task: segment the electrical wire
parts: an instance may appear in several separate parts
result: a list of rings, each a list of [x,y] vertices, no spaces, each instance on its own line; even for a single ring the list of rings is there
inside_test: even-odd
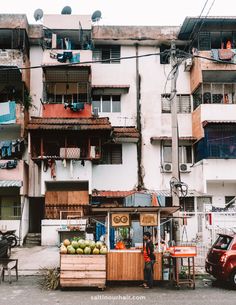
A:
[[[21,70],[28,70],[41,68],[56,67],[62,67],[73,66],[97,63],[109,62],[112,61],[123,60],[141,58],[161,55],[161,54],[166,52],[164,50],[164,52],[152,53],[143,54],[141,55],[127,56],[116,58],[111,58],[102,60],[98,60],[86,61],[75,63],[58,64],[52,65],[39,65],[27,67],[10,67],[12,68],[6,67],[0,67],[0,71],[4,71]]]
[[[195,39],[198,35],[204,24],[213,6],[215,2],[215,0],[213,0],[211,5],[208,11],[207,12],[206,16],[201,20],[201,23],[199,28],[197,32],[195,34],[194,32],[194,37],[193,37],[190,45],[189,46],[189,50],[190,50],[193,44]]]

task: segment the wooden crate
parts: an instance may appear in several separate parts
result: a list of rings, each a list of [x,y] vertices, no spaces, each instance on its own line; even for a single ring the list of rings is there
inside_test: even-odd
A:
[[[60,259],[60,270],[61,268],[60,277],[60,284],[62,288],[67,287],[96,287],[104,289],[106,285],[106,255],[77,255],[61,254]]]

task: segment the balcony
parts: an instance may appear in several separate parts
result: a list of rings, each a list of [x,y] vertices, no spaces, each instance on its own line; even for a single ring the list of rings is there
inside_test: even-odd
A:
[[[235,54],[233,58],[234,59],[230,60],[228,65],[224,60],[222,63],[209,60],[202,58],[194,58],[194,62],[192,67],[190,71],[190,80],[191,92],[194,92],[201,83],[206,82],[218,82],[225,83],[234,82],[236,73],[236,65],[230,63],[234,62]],[[199,51],[198,55],[207,58],[212,59],[212,51]],[[224,72],[227,71],[227,73]]]
[[[236,159],[208,159],[204,161],[204,176],[206,181],[215,181],[215,182],[219,181],[232,182],[236,182],[235,173],[235,172],[231,169],[236,167]]]
[[[19,69],[22,68],[26,68],[30,66],[30,64],[28,56],[21,51],[13,49],[4,49],[4,51],[0,51],[0,66],[5,67],[10,69],[6,71],[1,71],[5,73],[2,82],[11,82],[11,84],[15,82],[21,82],[21,81],[25,83],[28,89],[30,88],[30,69],[22,70]],[[16,68],[18,66],[19,70],[16,69],[12,70],[9,68]]]
[[[43,107],[43,117],[46,118],[54,117],[61,118],[88,118],[92,116],[92,107],[90,104],[84,103],[84,108],[78,111],[72,111],[74,110],[69,108],[65,109],[64,104],[45,104]]]
[[[200,139],[204,136],[204,132],[203,123],[210,122],[220,123],[225,122],[225,123],[234,122],[236,121],[235,117],[236,111],[236,104],[201,104],[198,108],[193,111],[192,116],[192,134],[194,138]]]
[[[72,50],[74,51],[68,50],[54,49],[52,50],[46,50],[44,51],[42,64],[47,66],[48,65],[62,65],[62,66],[68,63],[75,64],[81,63],[84,66],[91,66],[92,56],[92,51],[90,50]]]

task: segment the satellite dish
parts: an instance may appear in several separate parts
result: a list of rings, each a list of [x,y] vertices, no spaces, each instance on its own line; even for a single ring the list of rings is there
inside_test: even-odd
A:
[[[66,6],[62,9],[61,14],[65,15],[69,15],[73,12],[72,11],[71,7],[67,6]]]
[[[34,18],[36,22],[39,20],[41,20],[43,16],[43,10],[41,9],[36,9],[34,13]]]
[[[100,10],[96,10],[92,15],[91,18],[92,22],[96,22],[100,20],[101,18],[101,11]]]

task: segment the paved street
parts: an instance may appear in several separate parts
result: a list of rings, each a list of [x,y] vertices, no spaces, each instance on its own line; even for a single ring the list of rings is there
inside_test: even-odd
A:
[[[173,305],[178,304],[185,305],[189,304],[194,305],[208,304],[221,305],[236,305],[236,291],[229,290],[227,287],[220,287],[222,286],[213,287],[209,281],[207,285],[203,280],[198,280],[196,290],[192,290],[187,288],[182,288],[178,290],[166,287],[156,287],[152,290],[144,289],[140,287],[132,286],[124,286],[124,285],[108,287],[105,291],[100,291],[96,289],[89,290],[87,289],[79,290],[49,291],[43,290],[42,291],[38,283],[39,276],[21,276],[18,282],[13,281],[12,284],[4,281],[0,286],[0,305],[18,305],[22,304],[27,305],[61,304],[66,305],[87,304],[110,304],[125,304],[129,305],[134,304],[144,304]]]

